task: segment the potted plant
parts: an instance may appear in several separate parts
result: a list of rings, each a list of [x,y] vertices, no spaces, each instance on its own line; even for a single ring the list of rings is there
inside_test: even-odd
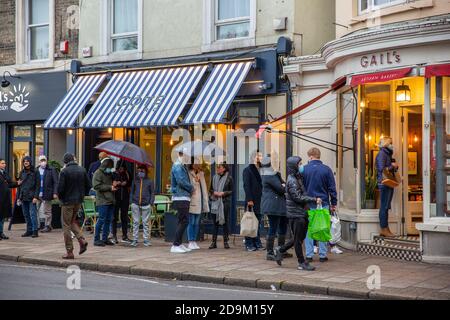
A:
[[[375,194],[377,186],[377,179],[375,170],[368,170],[366,171],[365,180],[365,195],[364,200],[365,208],[368,209],[375,209]]]

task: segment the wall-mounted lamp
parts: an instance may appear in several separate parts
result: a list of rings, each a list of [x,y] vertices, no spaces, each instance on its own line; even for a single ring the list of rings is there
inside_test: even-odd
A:
[[[108,133],[111,134],[112,134],[113,131],[112,128],[108,128]]]
[[[69,135],[72,135],[73,133],[73,129],[69,129],[68,132]]]
[[[211,125],[210,129],[213,130],[215,130],[216,129],[215,124],[211,124]]]
[[[410,102],[411,100],[411,92],[409,86],[404,84],[404,81],[402,81],[402,85],[397,86],[396,91],[396,102]]]
[[[258,86],[259,89],[262,90],[267,90],[272,88],[272,83],[268,82],[266,83],[264,83]]]
[[[5,88],[9,86],[10,84],[10,83],[6,78],[6,74],[10,74],[8,75],[13,78],[17,78],[20,79],[20,77],[19,76],[15,76],[10,73],[9,71],[5,71],[3,74],[3,79],[1,83],[1,87]]]

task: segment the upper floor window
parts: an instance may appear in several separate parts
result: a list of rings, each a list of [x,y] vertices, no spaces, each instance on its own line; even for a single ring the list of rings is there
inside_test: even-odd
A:
[[[49,0],[28,0],[27,3],[27,39],[28,49],[27,51],[29,60],[40,60],[49,59]]]
[[[250,22],[251,18],[250,13],[250,0],[216,0],[216,17],[215,21],[216,35],[216,40],[232,39],[250,37]]]
[[[358,0],[358,8],[359,14],[367,13],[367,12],[376,10],[395,5],[401,4],[406,2],[406,0]]]
[[[115,52],[119,51],[136,50],[138,49],[138,0],[112,0],[112,26],[111,31],[112,51]]]

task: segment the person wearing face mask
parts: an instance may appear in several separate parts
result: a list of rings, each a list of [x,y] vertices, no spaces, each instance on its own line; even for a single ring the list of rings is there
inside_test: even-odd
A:
[[[39,213],[39,217],[44,217],[44,228],[40,231],[44,233],[52,230],[51,224],[52,220],[52,200],[57,198],[58,175],[55,169],[51,167],[47,164],[47,160],[46,156],[42,155],[39,158],[39,164],[37,172],[36,172],[39,182],[37,186],[35,196],[38,200],[36,204],[37,210]]]
[[[113,182],[114,162],[109,158],[104,158],[101,162],[99,169],[95,171],[92,181],[93,188],[96,192],[96,204],[99,215],[95,228],[94,246],[114,245],[114,242],[108,239],[110,228],[114,213],[115,198],[114,193],[117,189],[118,181]]]
[[[23,158],[23,168],[20,174],[20,180],[22,180],[22,183],[19,189],[18,197],[18,204],[22,205],[22,210],[26,223],[27,227],[26,231],[21,237],[38,237],[38,222],[37,215],[36,204],[38,200],[35,194],[36,190],[40,183],[35,169],[32,165],[31,157],[27,156]]]
[[[287,167],[288,175],[286,183],[286,203],[287,217],[289,220],[289,226],[293,236],[287,243],[280,247],[274,248],[275,260],[279,266],[281,266],[283,255],[290,248],[294,247],[298,262],[298,270],[312,271],[316,269],[304,258],[302,244],[306,236],[308,225],[308,215],[307,210],[316,204],[321,204],[322,201],[319,197],[315,198],[307,195],[303,184],[301,170],[302,172],[302,159],[297,156],[287,158]]]
[[[151,246],[150,237],[149,221],[151,213],[151,209],[153,205],[155,197],[154,183],[148,176],[147,166],[143,165],[139,165],[137,169],[137,174],[135,179],[133,180],[131,192],[131,206],[133,221],[133,239],[130,245],[137,248],[138,243],[139,229],[141,218],[144,232],[144,246]]]
[[[394,173],[398,170],[398,165],[392,157],[394,148],[392,142],[392,138],[388,137],[381,138],[379,144],[380,150],[377,155],[375,160],[377,172],[377,177],[378,187],[380,191],[381,197],[381,203],[379,211],[379,217],[381,232],[380,230],[380,235],[386,237],[394,237],[395,235],[390,231],[388,223],[388,214],[391,207],[392,198],[393,198],[394,189],[386,185],[382,185],[383,175],[383,171],[386,167],[390,171]]]

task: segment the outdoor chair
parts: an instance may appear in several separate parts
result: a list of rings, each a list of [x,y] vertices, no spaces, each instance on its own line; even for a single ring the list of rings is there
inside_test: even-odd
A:
[[[85,196],[83,202],[82,207],[84,214],[84,218],[83,223],[81,229],[81,231],[83,231],[87,221],[89,221],[92,229],[95,233],[95,230],[96,220],[98,216],[98,212],[96,210],[95,201],[95,197],[93,196]]]

